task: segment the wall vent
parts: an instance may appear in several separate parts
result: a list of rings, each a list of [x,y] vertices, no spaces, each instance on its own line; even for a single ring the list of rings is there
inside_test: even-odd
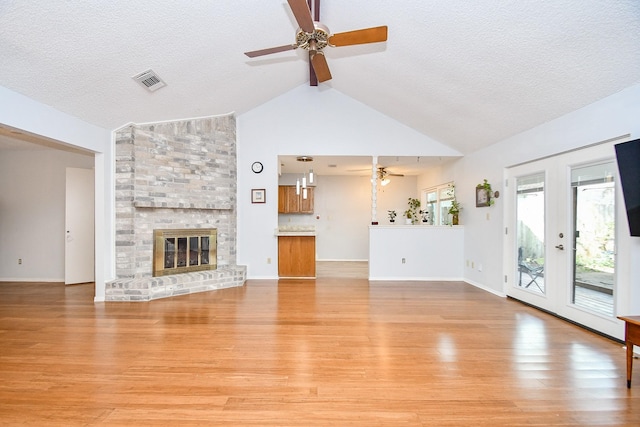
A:
[[[152,92],[157,90],[167,85],[153,70],[150,69],[132,77],[137,82],[148,90]]]

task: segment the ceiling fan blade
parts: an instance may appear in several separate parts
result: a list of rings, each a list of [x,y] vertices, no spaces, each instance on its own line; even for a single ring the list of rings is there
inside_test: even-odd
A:
[[[289,50],[293,50],[297,48],[297,45],[286,45],[264,49],[249,52],[245,52],[245,55],[251,58],[257,57],[285,51]]]
[[[319,82],[330,81],[332,77],[324,54],[317,52],[316,53],[310,52],[310,59],[315,73]]]
[[[375,27],[369,28],[334,34],[328,40],[329,44],[337,47],[342,46],[371,43],[387,41],[387,26],[381,26],[379,27]]]
[[[315,29],[313,21],[309,7],[306,0],[288,0],[289,5],[295,17],[298,24],[303,31],[307,33],[313,33]]]
[[[402,174],[392,173],[388,171],[386,167],[379,166],[378,169],[378,176],[383,178],[385,177],[392,176],[399,177],[403,177],[406,175]]]

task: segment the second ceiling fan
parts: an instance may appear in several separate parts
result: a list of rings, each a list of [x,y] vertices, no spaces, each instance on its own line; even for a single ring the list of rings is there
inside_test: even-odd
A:
[[[308,51],[311,71],[311,85],[315,85],[314,79],[320,82],[328,81],[332,78],[323,50],[327,46],[336,47],[387,41],[387,26],[374,27],[335,34],[331,34],[328,28],[319,21],[319,0],[314,1],[314,20],[307,0],[287,0],[299,27],[295,36],[296,43],[248,52],[244,54],[251,58],[300,48]]]

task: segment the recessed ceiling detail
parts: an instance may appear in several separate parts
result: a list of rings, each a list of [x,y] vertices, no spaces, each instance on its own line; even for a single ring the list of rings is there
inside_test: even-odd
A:
[[[132,77],[136,81],[142,86],[151,92],[155,91],[167,85],[153,70],[150,69]]]

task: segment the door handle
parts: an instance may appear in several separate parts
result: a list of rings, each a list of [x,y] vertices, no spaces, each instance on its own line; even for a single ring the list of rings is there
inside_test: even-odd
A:
[[[564,246],[561,244],[557,245],[554,247],[560,250],[564,250]]]

